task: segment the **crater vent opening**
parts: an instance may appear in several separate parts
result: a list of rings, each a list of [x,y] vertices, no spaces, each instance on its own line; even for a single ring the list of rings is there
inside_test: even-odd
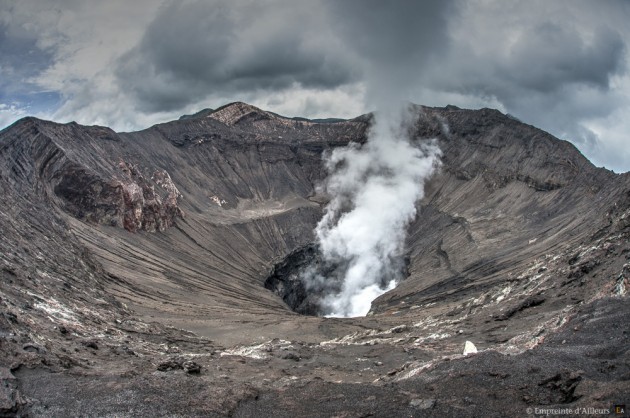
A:
[[[343,274],[348,268],[347,262],[339,263],[334,263],[324,260],[319,250],[318,245],[313,243],[296,249],[275,265],[271,270],[264,283],[264,287],[278,295],[291,310],[302,315],[313,316],[325,316],[329,314],[326,310],[323,302],[326,297],[337,294],[341,291]],[[399,276],[404,280],[408,275],[409,258],[405,256],[400,264]]]

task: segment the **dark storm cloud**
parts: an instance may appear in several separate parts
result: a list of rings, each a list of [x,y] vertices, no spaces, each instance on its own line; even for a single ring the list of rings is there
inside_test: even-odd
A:
[[[571,27],[546,22],[521,29],[507,50],[503,45],[503,41],[499,39],[489,54],[473,54],[474,48],[467,44],[461,44],[451,50],[447,65],[441,65],[431,79],[430,85],[437,89],[482,97],[493,97],[509,112],[528,122],[583,145],[593,146],[597,141],[597,135],[575,122],[587,118],[603,117],[620,105],[611,89],[611,78],[626,71],[624,58],[626,53],[625,46],[619,33],[605,27],[593,28],[591,39],[587,42],[583,35]]]
[[[563,27],[559,24],[546,22],[535,26],[531,30],[519,37],[511,49],[503,70],[506,78],[525,88],[545,92],[555,90],[569,83],[583,83],[608,89],[610,76],[615,74],[622,68],[624,47],[620,34],[606,27],[596,27],[591,42],[586,42],[575,28]]]
[[[568,28],[547,22],[535,26],[524,28],[507,50],[503,50],[502,41],[498,40],[496,49],[483,54],[474,54],[474,47],[468,44],[460,44],[450,52],[450,58],[446,65],[434,69],[433,85],[448,90],[495,95],[507,103],[522,100],[522,96],[517,94],[526,91],[548,95],[554,94],[572,84],[581,84],[608,90],[610,78],[624,70],[625,45],[619,33],[605,27],[594,28],[593,39],[587,42],[579,32],[572,28]]]
[[[618,91],[613,82],[620,77],[627,77],[628,33],[624,23],[630,15],[627,2],[557,2],[514,3],[509,6],[501,2],[459,2],[454,14],[449,19],[449,32],[451,39],[448,49],[437,62],[428,69],[424,83],[434,94],[457,94],[461,97],[477,98],[491,106],[499,106],[505,111],[578,145],[582,151],[593,157],[596,150],[601,149],[606,138],[599,137],[589,126],[589,122],[598,119],[602,120],[628,104],[628,92]],[[600,164],[609,158],[601,154],[597,159]]]
[[[330,9],[330,15],[334,22],[333,26],[344,39],[346,43],[372,62],[393,67],[413,61],[417,64],[424,65],[429,54],[445,45],[447,13],[450,1],[436,0],[419,2],[398,0],[387,2],[376,0],[349,0],[340,2],[328,0],[327,5]]]
[[[292,2],[279,1],[264,5],[254,2],[200,2],[174,3],[164,8],[148,28],[140,44],[122,57],[116,74],[123,88],[132,93],[142,108],[150,111],[171,110],[199,100],[210,94],[284,89],[296,84],[306,87],[329,89],[348,83],[357,77],[357,72],[352,63],[350,52],[346,53],[321,31],[308,8],[295,6]]]
[[[433,64],[448,46],[447,20],[452,8],[452,2],[443,0],[419,1],[408,1],[400,0],[385,2],[377,0],[355,0],[339,1],[327,0],[326,4],[331,8],[332,25],[347,47],[357,52],[363,60],[368,100],[372,106],[399,100],[408,99],[419,84],[425,68]]]

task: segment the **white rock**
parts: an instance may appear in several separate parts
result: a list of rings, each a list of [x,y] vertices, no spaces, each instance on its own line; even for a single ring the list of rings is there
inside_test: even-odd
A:
[[[466,341],[465,344],[463,355],[465,355],[477,353],[477,349],[473,343],[469,341]]]

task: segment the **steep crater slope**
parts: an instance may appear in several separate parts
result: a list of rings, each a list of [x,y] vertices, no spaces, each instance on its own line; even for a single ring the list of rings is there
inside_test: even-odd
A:
[[[327,122],[285,118],[239,102],[219,109],[133,133],[116,133],[108,129],[25,119],[0,133],[1,182],[8,204],[2,207],[2,333],[7,367],[17,375],[24,392],[62,406],[63,401],[27,382],[49,382],[49,374],[22,370],[19,365],[87,370],[105,381],[122,379],[121,391],[131,390],[130,370],[149,375],[161,361],[177,353],[202,363],[204,370],[231,370],[229,380],[214,372],[201,375],[225,404],[199,405],[199,413],[238,410],[239,402],[260,392],[282,390],[297,381],[305,385],[317,378],[325,382],[317,390],[335,392],[335,382],[377,385],[412,379],[444,356],[460,354],[465,339],[473,340],[479,348],[517,354],[542,342],[598,298],[613,297],[623,301],[628,278],[630,178],[593,167],[572,145],[492,110],[414,107],[419,116],[412,139],[436,138],[443,153],[441,172],[430,180],[407,239],[408,278],[376,300],[367,318],[331,319],[295,315],[278,295],[264,287],[271,273],[292,263],[291,254],[314,243],[313,230],[329,197],[318,194],[316,185],[325,178],[321,155],[336,147],[364,141],[371,117]],[[67,392],[98,398],[100,391],[66,381]],[[280,385],[269,389],[257,373],[267,368]],[[286,361],[302,358],[301,367],[287,375]],[[357,358],[374,358],[375,366],[357,363]],[[174,409],[181,402],[163,393]],[[183,384],[174,373],[167,384]],[[196,333],[167,329],[167,324]],[[129,350],[145,357],[128,355]]]
[[[60,125],[30,119],[7,131],[5,137],[28,128],[34,138],[32,155],[38,168],[33,172],[37,186],[59,208],[76,235],[115,281],[110,292],[139,312],[185,328],[212,329],[212,321],[232,316],[234,309],[246,317],[265,314],[285,316],[288,309],[278,297],[262,290],[273,265],[295,250],[313,242],[313,231],[327,197],[316,194],[316,185],[323,180],[322,153],[352,141],[364,142],[370,119],[366,116],[348,121],[321,123],[286,118],[237,102],[201,116],[159,125],[141,132],[117,134],[107,128]],[[606,214],[627,192],[627,178],[594,167],[571,145],[492,110],[433,109],[418,106],[414,141],[436,137],[443,154],[441,172],[428,183],[426,197],[418,206],[419,214],[408,233],[409,277],[394,290],[375,301],[372,312],[407,312],[413,315],[417,307],[436,302],[460,305],[467,297],[505,286],[506,279],[513,280],[537,257],[575,247],[611,223]],[[13,140],[11,151],[16,162],[24,157],[28,141]]]

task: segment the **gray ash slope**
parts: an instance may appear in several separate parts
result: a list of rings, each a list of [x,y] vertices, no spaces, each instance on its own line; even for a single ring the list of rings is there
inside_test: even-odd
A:
[[[439,416],[521,416],[529,405],[605,406],[624,401],[630,388],[626,286],[630,269],[630,177],[594,167],[570,144],[492,110],[416,107],[419,116],[413,139],[436,138],[443,153],[441,172],[431,179],[407,239],[409,277],[395,289],[378,298],[366,318],[334,319],[299,316],[264,286],[269,273],[291,253],[310,244],[327,197],[318,195],[315,187],[325,176],[321,154],[351,141],[364,142],[370,116],[344,121],[313,121],[285,118],[239,102],[134,133],[116,133],[107,128],[54,123],[27,118],[0,132],[1,244],[0,409],[1,413],[51,416],[125,414],[141,416],[168,415],[296,416],[423,414]],[[460,358],[465,340],[472,340],[482,352],[472,357]],[[187,374],[182,367],[187,360],[202,366],[199,374]]]

